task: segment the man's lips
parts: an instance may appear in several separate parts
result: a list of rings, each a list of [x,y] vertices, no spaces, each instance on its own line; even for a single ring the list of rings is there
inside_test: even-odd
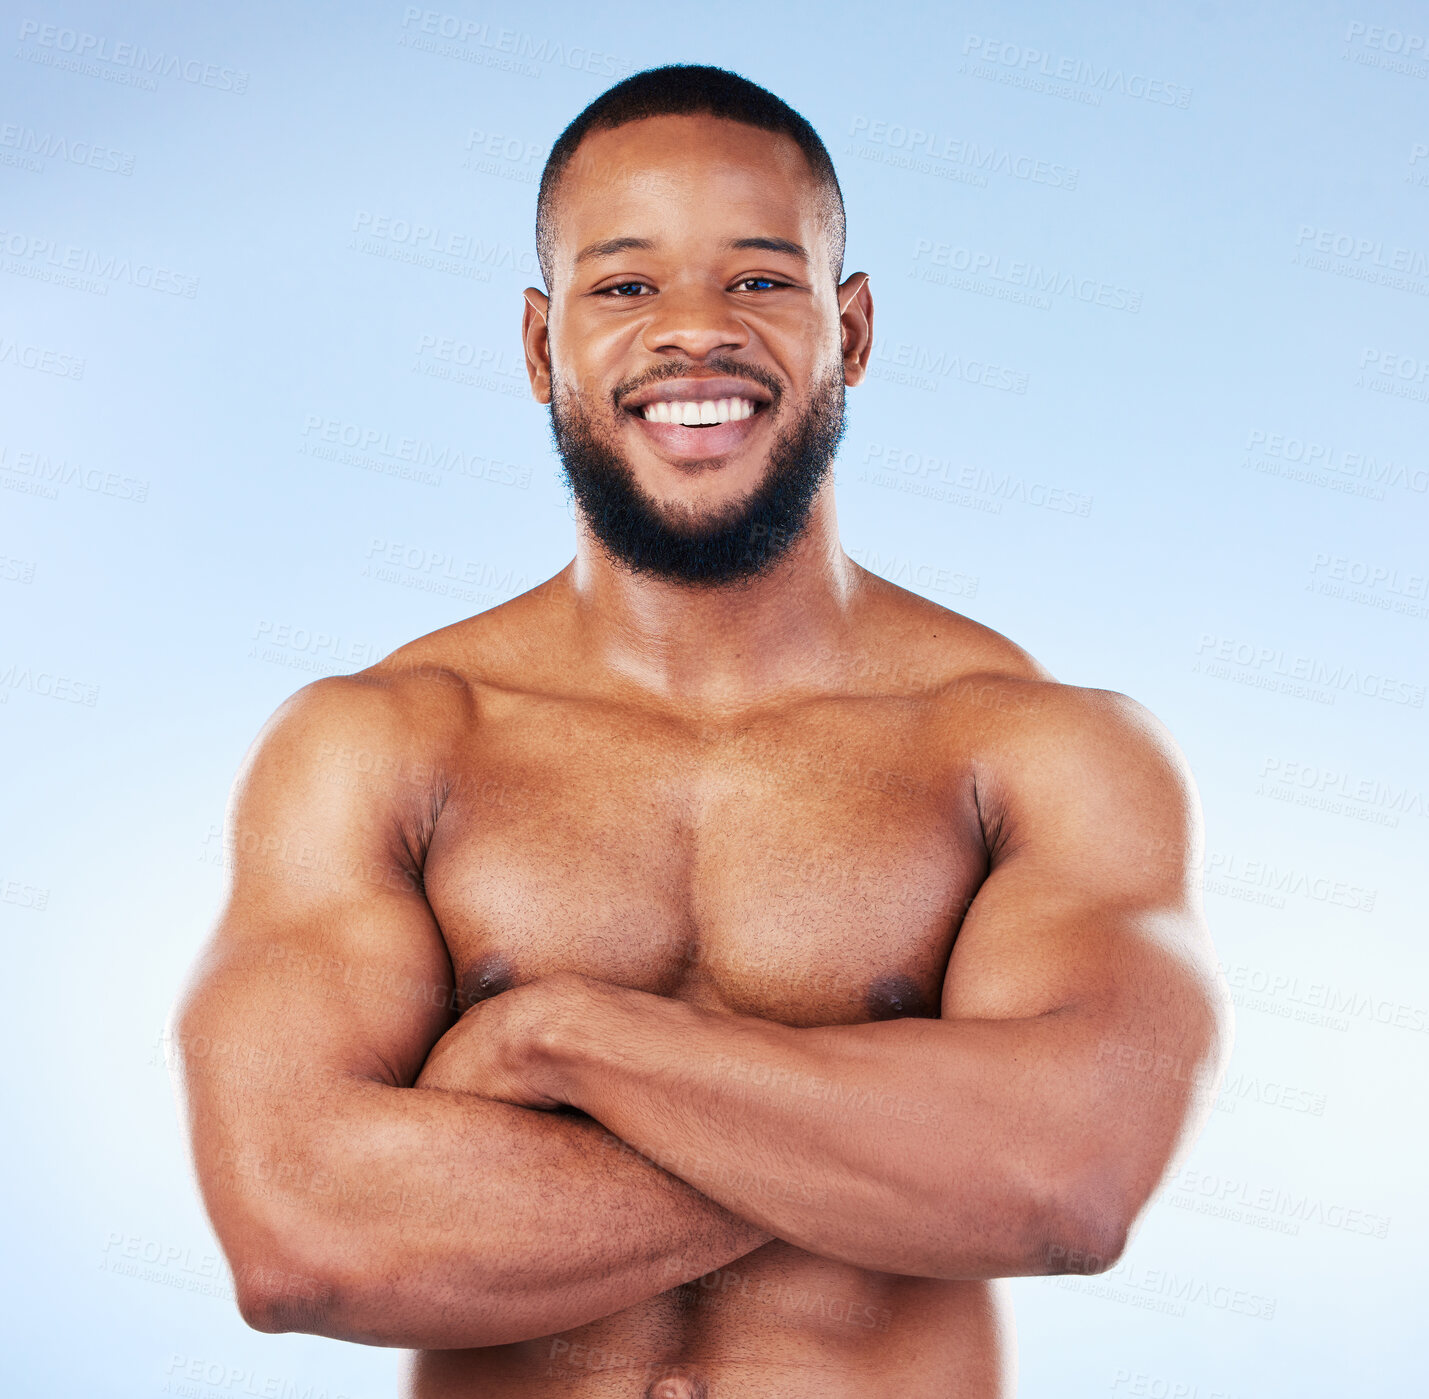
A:
[[[622,406],[652,447],[662,456],[675,460],[696,461],[720,457],[737,450],[763,429],[773,395],[751,380],[729,377],[688,377],[666,380],[631,394]],[[649,411],[684,421],[657,421],[645,416]],[[704,424],[694,421],[701,416]]]
[[[657,454],[668,459],[682,461],[706,460],[728,455],[746,444],[758,433],[763,432],[766,421],[771,417],[769,413],[761,404],[761,409],[744,418],[733,418],[723,423],[700,426],[651,421],[635,411],[626,415],[634,427]]]

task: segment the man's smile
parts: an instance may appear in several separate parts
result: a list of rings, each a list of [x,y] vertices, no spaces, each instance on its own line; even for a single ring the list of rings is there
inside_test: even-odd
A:
[[[727,454],[748,442],[762,427],[773,399],[768,390],[751,380],[731,377],[688,376],[659,382],[627,396],[622,406],[651,444],[667,457],[699,460]]]

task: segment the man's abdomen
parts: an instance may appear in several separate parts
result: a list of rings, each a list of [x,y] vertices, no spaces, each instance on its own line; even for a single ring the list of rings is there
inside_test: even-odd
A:
[[[1011,1394],[1011,1325],[996,1282],[953,1282],[897,1277],[819,1259],[776,1240],[726,1267],[627,1310],[555,1336],[480,1350],[424,1352],[414,1359],[409,1399],[499,1399],[564,1395],[588,1399],[865,1399],[957,1396],[961,1399],[1004,1399]]]

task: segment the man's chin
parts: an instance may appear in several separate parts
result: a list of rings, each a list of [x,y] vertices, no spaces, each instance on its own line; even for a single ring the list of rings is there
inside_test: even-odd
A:
[[[743,502],[766,488],[777,465],[765,451],[756,455],[741,453],[671,461],[642,450],[632,454],[612,453],[612,459],[618,461],[628,481],[665,519],[676,523],[682,514],[692,519],[712,519],[733,514]]]
[[[680,500],[659,500],[647,497],[649,511],[663,529],[672,535],[694,544],[708,544],[723,534],[738,531],[742,524],[749,524],[750,493],[743,493],[732,498],[696,505]]]
[[[712,586],[742,582],[766,572],[805,530],[814,498],[828,471],[843,429],[842,381],[835,381],[825,401],[812,404],[805,415],[752,461],[751,453],[689,454],[678,464],[657,453],[634,469],[617,432],[601,433],[581,411],[559,412],[553,399],[551,418],[556,447],[584,522],[610,559],[635,573],[696,586]],[[657,461],[674,474],[673,490],[648,491],[640,476],[659,475]],[[676,485],[694,474],[708,485],[692,501]],[[647,425],[643,420],[633,425],[641,432]],[[703,431],[724,432],[724,424]],[[699,430],[680,428],[687,436]]]
[[[617,437],[584,438],[576,462],[589,494],[604,494],[612,501],[618,501],[629,511],[645,515],[653,525],[692,542],[707,541],[740,526],[776,468],[767,448],[756,455],[740,449],[706,457],[670,457],[642,441],[631,444],[633,451],[625,450]],[[566,461],[566,473],[573,486],[570,461]]]

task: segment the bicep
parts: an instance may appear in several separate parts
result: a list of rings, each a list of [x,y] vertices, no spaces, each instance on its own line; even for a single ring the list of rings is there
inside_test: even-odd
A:
[[[1158,968],[1187,963],[1201,967],[1209,950],[1197,881],[1201,844],[1200,814],[1189,773],[1169,737],[1147,713],[1120,696],[1056,687],[1057,694],[1028,717],[980,775],[995,831],[989,871],[962,923],[944,984],[943,1015],[990,1017],[1033,1015],[1134,992]]]
[[[200,1174],[235,1143],[261,1149],[281,1138],[294,1115],[318,1111],[333,1083],[346,1077],[406,1086],[414,1082],[429,1049],[451,1022],[451,968],[445,945],[406,851],[406,807],[414,796],[395,779],[350,784],[351,765],[333,759],[353,745],[392,759],[378,770],[400,773],[411,769],[396,761],[408,740],[385,698],[340,686],[302,692],[264,731],[236,785],[226,833],[231,865],[224,907],[175,1018],[176,1038]]]
[[[1035,1033],[1066,1083],[1113,1135],[1139,1133],[1170,1145],[1190,1116],[1195,1086],[1209,1080],[1222,1049],[1222,1015],[1213,954],[1199,903],[1200,817],[1193,785],[1175,746],[1154,719],[1120,695],[1058,688],[1000,748],[997,762],[985,775],[985,794],[997,817],[991,869],[963,920],[945,978],[942,1014],[945,1020],[1020,1021]],[[1128,1065],[1153,1065],[1153,1072],[1127,1071]]]

